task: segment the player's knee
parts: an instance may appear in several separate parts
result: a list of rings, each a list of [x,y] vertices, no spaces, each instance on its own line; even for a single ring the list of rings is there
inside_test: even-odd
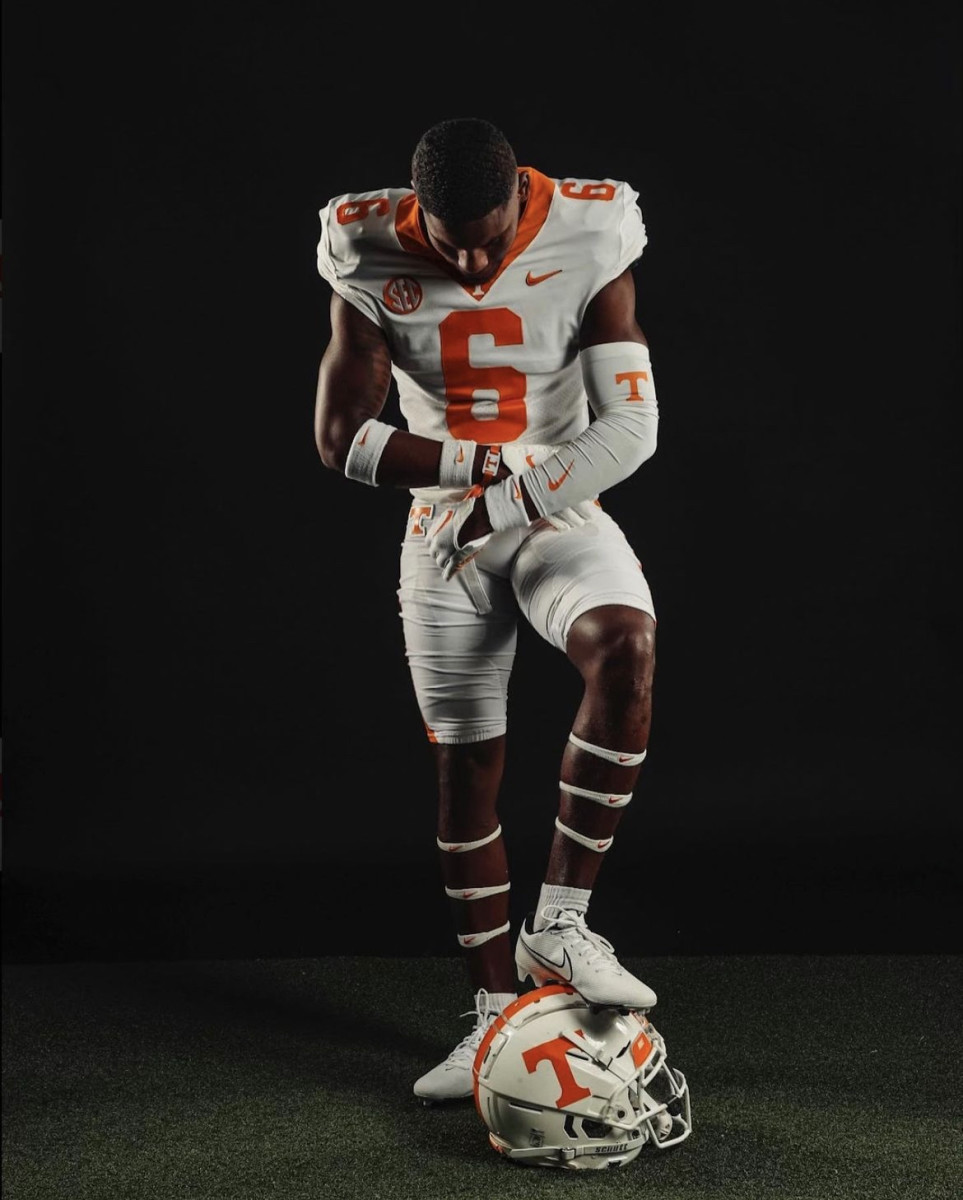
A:
[[[634,691],[650,686],[655,664],[655,624],[642,612],[612,614],[587,612],[574,623],[567,645],[569,657],[585,677],[604,681],[606,686]]]
[[[461,787],[486,783],[492,774],[501,772],[504,760],[504,735],[462,745],[436,745],[435,750],[436,766],[440,781],[450,786]]]

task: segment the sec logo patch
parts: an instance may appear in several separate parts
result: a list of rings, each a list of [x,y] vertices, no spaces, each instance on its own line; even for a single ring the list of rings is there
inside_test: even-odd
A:
[[[417,310],[423,300],[423,292],[420,284],[413,278],[401,276],[390,279],[385,285],[383,292],[383,299],[389,310],[398,315],[407,315]]]

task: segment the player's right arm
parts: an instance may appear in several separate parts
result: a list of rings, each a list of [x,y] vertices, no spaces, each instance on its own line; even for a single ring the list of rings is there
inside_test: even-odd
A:
[[[330,308],[331,337],[320,360],[315,409],[315,440],[322,464],[344,474],[353,448],[369,421],[377,421],[385,406],[391,381],[391,362],[389,349],[383,330],[353,305],[336,293],[332,293]],[[386,435],[373,482],[398,486],[423,486],[437,484],[441,443],[396,429]]]
[[[387,340],[381,327],[337,293],[332,292],[330,308],[331,336],[319,365],[314,424],[316,445],[323,464],[350,477],[376,485],[409,488],[439,485],[444,443],[399,429],[379,420],[388,396],[391,379],[391,359]],[[471,449],[472,464],[465,462],[465,487],[481,481],[487,447],[465,442]],[[457,442],[446,447],[454,462],[458,455]],[[494,478],[505,478],[509,472],[503,464]]]

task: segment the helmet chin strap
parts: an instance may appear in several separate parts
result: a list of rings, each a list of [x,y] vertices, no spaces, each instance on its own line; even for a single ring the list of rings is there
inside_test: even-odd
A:
[[[498,1150],[507,1157],[514,1159],[539,1158],[543,1160],[554,1155],[562,1164],[583,1156],[602,1157],[618,1157],[630,1151],[638,1151],[638,1135],[631,1141],[603,1147],[590,1145],[571,1147],[533,1147],[511,1148],[496,1145],[490,1134],[490,1139]]]

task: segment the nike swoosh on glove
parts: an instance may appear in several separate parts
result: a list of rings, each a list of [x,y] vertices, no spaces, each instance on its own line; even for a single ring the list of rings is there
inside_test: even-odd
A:
[[[450,580],[453,575],[469,563],[480,551],[493,534],[488,533],[461,546],[458,542],[458,533],[473,510],[476,500],[484,490],[476,484],[461,501],[442,510],[438,517],[427,530],[427,540],[430,553],[441,570],[445,580]]]

